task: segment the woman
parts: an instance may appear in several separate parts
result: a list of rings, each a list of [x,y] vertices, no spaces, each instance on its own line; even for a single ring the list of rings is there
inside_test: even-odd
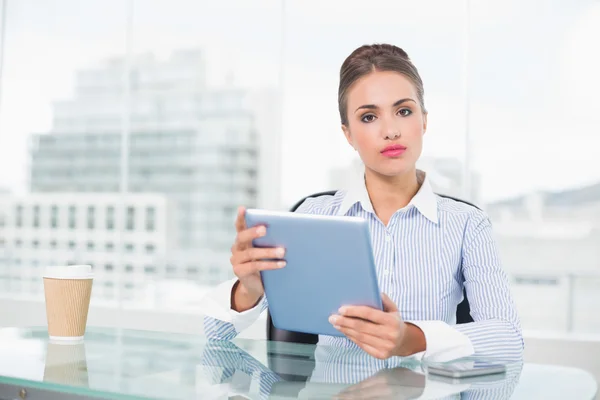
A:
[[[520,323],[512,300],[506,275],[501,266],[488,217],[475,207],[435,195],[424,172],[416,169],[416,163],[421,153],[428,115],[425,108],[423,84],[418,72],[405,52],[398,47],[384,44],[359,47],[347,58],[341,67],[338,100],[343,133],[351,146],[357,151],[365,166],[364,172],[351,187],[339,191],[333,196],[323,196],[306,200],[297,211],[314,214],[359,216],[369,220],[379,284],[384,294],[384,311],[363,307],[343,307],[329,320],[334,327],[344,333],[345,337],[320,336],[319,343],[341,346],[357,346],[376,358],[385,359],[394,356],[417,356],[448,360],[471,355],[520,359],[524,350]],[[252,247],[252,240],[265,234],[265,227],[247,229],[244,222],[244,208],[240,208],[236,222],[237,236],[232,249],[231,264],[238,279],[221,285],[211,296],[216,301],[205,318],[205,332],[212,337],[229,339],[251,324],[267,306],[259,271],[286,267],[284,262],[260,262],[255,260],[284,258],[285,249],[260,249]],[[454,325],[456,308],[462,299],[464,286],[475,323]]]

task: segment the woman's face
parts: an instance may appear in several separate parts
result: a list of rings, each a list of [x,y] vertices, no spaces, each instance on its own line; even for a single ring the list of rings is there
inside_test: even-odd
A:
[[[348,141],[358,152],[366,167],[377,174],[389,177],[397,176],[414,171],[416,162],[422,152],[422,140],[427,124],[427,116],[420,107],[414,85],[404,75],[394,72],[382,72],[376,71],[363,77],[354,83],[348,92],[347,101],[348,124],[341,126]]]

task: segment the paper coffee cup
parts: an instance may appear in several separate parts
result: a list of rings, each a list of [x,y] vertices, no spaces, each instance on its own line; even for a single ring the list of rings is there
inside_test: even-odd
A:
[[[47,346],[46,358],[44,372],[44,381],[46,382],[71,386],[89,387],[89,380],[88,376],[86,355],[84,343],[57,342],[50,340]]]
[[[63,266],[47,267],[43,278],[44,282],[45,301],[49,335],[51,340],[74,341],[82,341],[85,333],[93,280],[92,267],[88,265],[77,265],[73,266]]]

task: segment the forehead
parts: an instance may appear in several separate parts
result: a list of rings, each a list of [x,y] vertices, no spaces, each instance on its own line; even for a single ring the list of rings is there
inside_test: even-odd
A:
[[[349,108],[353,110],[362,105],[367,104],[371,104],[381,106],[391,105],[401,98],[413,98],[416,102],[416,91],[412,82],[402,74],[391,71],[375,71],[362,77],[353,84],[348,92],[347,103]]]

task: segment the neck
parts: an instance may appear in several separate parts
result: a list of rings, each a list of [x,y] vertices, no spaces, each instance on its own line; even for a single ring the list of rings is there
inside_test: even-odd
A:
[[[391,217],[397,210],[407,206],[418,191],[423,181],[423,172],[413,169],[401,175],[390,177],[384,176],[366,168],[365,171],[365,182],[368,193],[375,212],[386,226]]]

